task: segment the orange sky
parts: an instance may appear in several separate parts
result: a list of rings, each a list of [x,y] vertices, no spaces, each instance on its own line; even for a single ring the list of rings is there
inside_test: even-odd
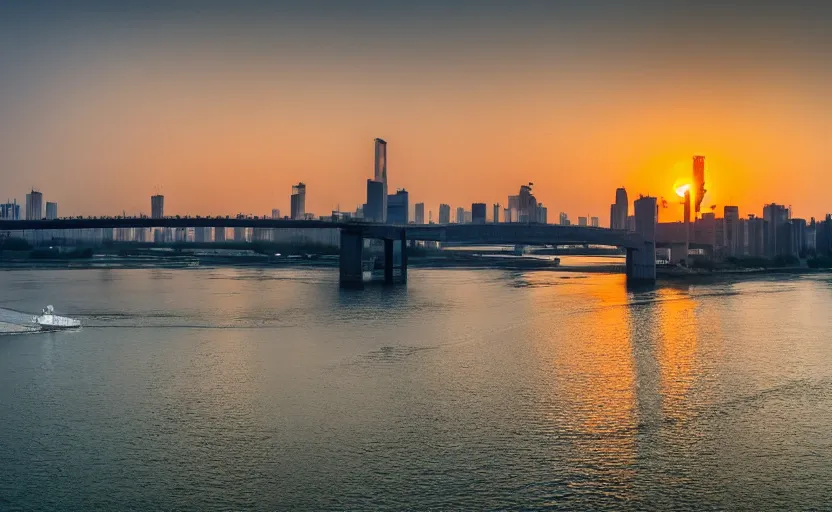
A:
[[[366,179],[372,176],[372,138],[388,140],[390,190],[407,187],[412,205],[423,201],[436,220],[439,202],[470,208],[471,202],[504,203],[523,183],[534,182],[537,198],[549,207],[550,222],[563,210],[574,220],[580,215],[599,216],[606,226],[616,186],[626,186],[632,200],[642,193],[673,198],[673,183],[689,171],[692,154],[706,155],[707,205],[738,204],[742,215],[760,212],[766,201],[792,205],[796,216],[820,216],[832,210],[826,191],[832,187],[828,141],[832,126],[832,100],[826,88],[828,69],[800,62],[792,66],[786,52],[766,66],[742,52],[708,61],[700,53],[678,56],[617,47],[610,42],[579,48],[585,34],[570,39],[574,46],[546,46],[522,37],[476,52],[463,43],[454,51],[426,46],[416,52],[402,42],[379,50],[338,37],[309,50],[302,47],[303,37],[261,45],[255,38],[218,40],[160,30],[136,32],[106,44],[91,35],[65,52],[52,45],[38,53],[38,73],[26,69],[0,103],[0,112],[7,120],[0,146],[0,195],[21,198],[32,185],[60,204],[61,215],[149,214],[149,196],[158,190],[166,195],[166,214],[269,214],[273,207],[288,213],[290,186],[299,180],[307,183],[307,211],[325,215],[338,206],[349,211],[364,201]],[[659,214],[664,221],[682,217],[680,209],[673,206]],[[426,32],[413,37],[427,46]]]

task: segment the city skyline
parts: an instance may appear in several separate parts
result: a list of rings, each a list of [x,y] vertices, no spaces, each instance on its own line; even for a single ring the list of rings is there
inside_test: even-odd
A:
[[[199,12],[149,2],[145,8],[126,12],[95,1],[66,13],[60,3],[44,2],[49,9],[20,5],[0,7],[0,33],[10,42],[0,50],[0,115],[5,120],[0,145],[1,193],[22,202],[23,192],[35,186],[61,205],[61,215],[100,215],[147,212],[146,197],[160,187],[172,215],[267,214],[274,208],[290,211],[287,189],[302,180],[309,188],[307,211],[326,214],[340,204],[350,209],[366,201],[366,179],[375,175],[367,142],[378,136],[390,142],[389,189],[405,188],[431,212],[441,203],[463,205],[500,200],[519,183],[534,182],[539,200],[555,211],[607,216],[609,190],[622,185],[630,192],[668,197],[682,169],[689,171],[690,155],[707,154],[708,194],[705,205],[738,205],[741,211],[760,214],[759,205],[774,202],[793,205],[795,216],[821,218],[829,209],[825,192],[832,186],[825,146],[832,106],[824,87],[830,77],[829,34],[820,23],[830,8],[805,2],[749,8],[644,2],[613,10],[522,2],[510,5],[460,2],[450,7],[431,1],[419,5],[366,2],[347,10],[333,2],[325,13],[291,2],[275,7],[207,5]]]

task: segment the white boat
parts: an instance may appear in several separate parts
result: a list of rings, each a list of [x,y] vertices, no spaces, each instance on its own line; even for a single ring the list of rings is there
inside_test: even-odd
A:
[[[81,325],[79,321],[66,317],[55,315],[53,306],[50,305],[43,309],[42,314],[33,318],[33,323],[37,324],[42,330],[57,330],[79,328]]]

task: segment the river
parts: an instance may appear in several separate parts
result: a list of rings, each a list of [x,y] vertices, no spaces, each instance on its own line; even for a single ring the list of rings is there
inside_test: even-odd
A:
[[[622,275],[570,272],[440,269],[411,269],[408,286],[339,290],[336,269],[115,269],[0,272],[0,306],[34,312],[49,304],[85,323],[81,331],[0,337],[0,510],[372,510],[827,509],[832,500],[832,278],[823,275],[762,277],[752,280],[703,284],[660,285],[652,290],[628,291]]]

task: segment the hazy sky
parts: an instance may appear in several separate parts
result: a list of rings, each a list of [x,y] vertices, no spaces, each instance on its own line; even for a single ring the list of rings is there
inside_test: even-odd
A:
[[[792,204],[796,216],[820,216],[832,210],[832,138],[832,2],[614,1],[398,1],[196,2],[26,1],[0,3],[0,196],[21,198],[32,185],[59,203],[62,216],[150,212],[149,196],[158,190],[165,194],[167,214],[268,214],[275,206],[288,214],[290,185],[301,180],[307,183],[307,210],[323,215],[339,206],[350,211],[365,200],[366,179],[372,177],[373,137],[388,140],[390,189],[407,187],[412,203],[424,201],[436,220],[439,202],[469,207],[472,202],[502,203],[528,181],[551,214],[598,215],[606,225],[616,186],[626,186],[632,199],[640,193],[671,197],[673,184],[689,171],[692,154],[707,155],[707,205],[739,204],[742,214],[761,212],[763,202]],[[660,214],[665,220],[678,216],[675,205]]]

